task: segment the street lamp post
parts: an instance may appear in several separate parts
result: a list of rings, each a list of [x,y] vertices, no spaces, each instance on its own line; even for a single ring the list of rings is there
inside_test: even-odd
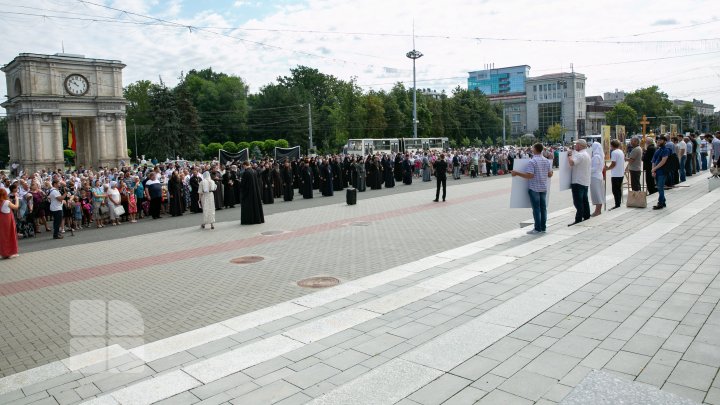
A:
[[[416,60],[423,56],[421,52],[414,49],[406,54],[407,57],[413,60],[413,138],[417,138],[417,122],[418,124],[417,115],[416,90]]]
[[[503,133],[502,131],[503,137],[503,148],[506,144],[506,110],[504,105],[503,107],[503,129],[502,127]]]

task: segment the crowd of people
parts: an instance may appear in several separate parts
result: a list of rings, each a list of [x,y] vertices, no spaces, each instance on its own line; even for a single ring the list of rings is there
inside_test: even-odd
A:
[[[202,229],[208,225],[214,230],[215,211],[241,206],[241,225],[264,223],[263,204],[274,204],[276,199],[292,202],[296,193],[304,199],[313,198],[318,191],[322,196],[329,196],[351,186],[360,192],[393,187],[397,184],[411,185],[415,181],[431,181],[433,176],[443,182],[443,201],[445,197],[444,181],[448,175],[455,179],[505,175],[512,172],[515,160],[534,156],[531,147],[499,147],[494,148],[465,148],[442,151],[409,151],[402,153],[375,153],[367,156],[347,155],[304,156],[276,161],[269,157],[243,162],[205,162],[167,161],[163,163],[142,161],[134,165],[109,168],[48,169],[26,174],[19,165],[13,165],[10,173],[0,172],[0,257],[7,258],[17,255],[17,239],[35,237],[43,232],[52,233],[54,238],[62,239],[65,232],[135,223],[146,218],[176,217],[188,213],[202,213]],[[668,187],[682,180],[695,169],[702,170],[707,166],[686,157],[704,154],[702,145],[695,147],[691,142],[683,147],[689,155],[677,159],[678,177],[668,176]],[[565,152],[563,147],[543,148],[539,153],[557,167],[559,153]],[[641,161],[646,162],[653,146],[648,146]],[[637,185],[636,176],[631,176],[634,190]],[[653,191],[655,186],[648,181],[648,190]],[[441,186],[438,181],[437,201]],[[438,176],[438,166],[444,175]]]

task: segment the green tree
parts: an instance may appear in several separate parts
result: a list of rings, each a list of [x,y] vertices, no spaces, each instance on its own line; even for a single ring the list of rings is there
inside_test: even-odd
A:
[[[264,142],[260,141],[251,141],[250,144],[249,149],[249,153],[253,156],[257,158],[262,157],[262,149],[264,145]]]
[[[222,145],[222,149],[230,153],[236,153],[238,150],[238,146],[232,141],[227,141]]]
[[[217,159],[220,150],[223,149],[223,145],[219,143],[215,142],[207,144],[205,155],[207,159]]]
[[[645,115],[648,117],[659,117],[667,115],[671,109],[672,103],[669,99],[667,94],[659,90],[658,86],[651,86],[651,87],[639,89],[625,96],[624,102],[635,110],[639,116]],[[659,125],[659,118],[650,118],[651,126]]]
[[[150,106],[153,119],[150,131],[151,136],[148,136],[146,154],[150,157],[154,157],[161,161],[167,158],[175,158],[180,146],[180,119],[175,98],[171,91],[162,83],[150,87]]]
[[[283,139],[278,139],[276,142],[276,146],[282,148],[287,148],[289,147],[289,143],[287,140]]]
[[[387,122],[385,116],[385,111],[383,105],[383,98],[375,92],[371,92],[364,97],[365,105],[365,120],[367,136],[371,138],[380,138],[382,137],[387,126]]]
[[[239,77],[213,71],[211,67],[200,71],[192,70],[182,77],[178,87],[184,87],[191,98],[192,103],[199,111],[202,133],[202,140],[207,143],[210,139],[223,142],[229,140],[239,141],[246,130],[248,108],[247,97],[248,89],[246,83]]]
[[[126,110],[127,115],[126,120],[128,136],[132,132],[132,136],[127,137],[129,143],[134,146],[135,135],[137,138],[138,152],[147,154],[146,148],[149,140],[149,136],[153,123],[151,100],[151,89],[153,85],[149,80],[140,80],[125,87],[123,91],[124,96],[128,103]]]
[[[683,127],[678,130],[681,132],[691,131],[694,130],[692,123],[693,118],[697,119],[697,114],[693,105],[691,102],[686,102],[680,105],[674,105],[672,109],[672,115],[678,116],[682,118]]]
[[[638,131],[640,118],[639,119],[638,114],[629,104],[622,102],[615,105],[611,110],[606,113],[606,122],[610,125],[624,125],[628,134],[636,133]]]
[[[200,150],[200,129],[199,118],[197,110],[193,104],[186,87],[182,86],[177,86],[175,90],[175,94],[177,101],[177,105],[180,122],[180,136],[178,152],[181,156],[191,160],[201,158],[202,154]]]
[[[276,146],[276,142],[277,141],[270,139],[263,141],[263,146],[262,148],[263,152],[269,155],[273,153]]]
[[[551,142],[556,143],[562,141],[567,130],[558,123],[556,123],[549,127],[547,131],[547,140]]]
[[[250,148],[250,143],[248,142],[242,141],[237,143],[237,151],[239,151]]]

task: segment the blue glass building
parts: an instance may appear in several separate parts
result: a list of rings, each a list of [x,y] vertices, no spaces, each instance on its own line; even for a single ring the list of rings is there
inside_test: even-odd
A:
[[[526,79],[529,75],[530,66],[526,65],[520,65],[511,67],[495,68],[469,72],[468,83],[468,89],[471,90],[477,89],[487,95],[498,95],[516,93],[525,93],[525,83]]]

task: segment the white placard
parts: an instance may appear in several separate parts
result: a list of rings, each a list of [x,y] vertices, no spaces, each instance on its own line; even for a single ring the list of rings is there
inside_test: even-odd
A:
[[[510,204],[510,208],[532,208],[530,197],[528,193],[528,180],[520,176],[514,176],[512,179]],[[515,159],[514,162],[513,171],[524,172],[530,159]]]
[[[558,182],[560,191],[566,190],[571,188],[571,178],[572,180],[571,171],[572,169],[569,164],[567,153],[566,151],[561,151],[558,156],[559,156],[559,178]]]

